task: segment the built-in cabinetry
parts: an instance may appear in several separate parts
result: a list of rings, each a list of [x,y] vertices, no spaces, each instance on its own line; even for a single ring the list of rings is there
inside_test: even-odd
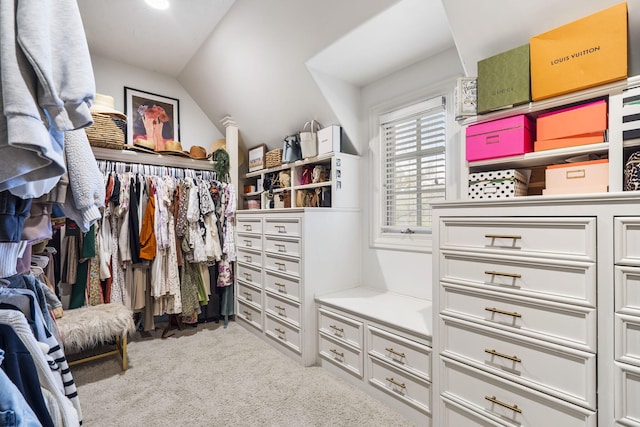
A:
[[[238,322],[305,366],[315,365],[317,352],[316,321],[314,298],[317,294],[354,286],[358,282],[359,272],[356,268],[359,250],[359,214],[357,210],[308,208],[304,209],[278,209],[270,211],[241,211],[237,214],[236,237],[237,257],[235,290],[236,310]]]
[[[434,296],[434,400],[434,424],[439,426],[482,425],[563,426],[640,425],[637,403],[640,399],[640,291],[640,219],[637,215],[640,197],[637,193],[621,192],[586,196],[531,196],[508,200],[443,202],[434,205],[434,247],[433,270]]]
[[[431,302],[366,287],[357,287],[316,297],[318,308],[317,334],[319,359],[321,366],[340,376],[381,400],[421,426],[431,426]]]
[[[302,207],[345,208],[357,208],[359,203],[358,184],[358,156],[338,152],[324,154],[319,156],[285,164],[275,167],[247,173],[242,183],[242,190],[245,186],[254,190],[242,193],[243,202],[242,208],[250,208],[249,201],[254,200],[253,207],[259,209],[269,209],[275,207],[298,208]],[[264,191],[264,179],[270,175],[278,177],[281,172],[288,174],[290,178],[288,184],[281,179],[271,198],[268,191]],[[303,177],[303,173],[312,173],[315,166],[319,168],[314,182],[313,177],[309,177],[309,183]],[[288,205],[284,207],[285,200],[289,200]]]

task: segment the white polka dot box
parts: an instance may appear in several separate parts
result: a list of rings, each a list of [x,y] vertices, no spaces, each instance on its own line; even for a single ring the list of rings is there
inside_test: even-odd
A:
[[[469,189],[468,194],[470,199],[501,199],[527,195],[528,179],[529,171],[522,171],[515,169],[500,170],[474,173],[469,175]]]

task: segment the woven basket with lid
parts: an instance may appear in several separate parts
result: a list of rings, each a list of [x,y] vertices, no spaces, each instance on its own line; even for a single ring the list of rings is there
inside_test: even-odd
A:
[[[126,127],[126,120],[109,114],[97,113],[92,113],[92,117],[94,121],[93,125],[85,129],[90,145],[93,146],[112,149],[124,149],[125,145]]]

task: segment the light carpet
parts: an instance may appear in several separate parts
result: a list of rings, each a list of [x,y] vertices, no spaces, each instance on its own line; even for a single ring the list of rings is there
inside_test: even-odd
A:
[[[225,329],[222,324],[208,323],[181,331],[170,331],[176,335],[165,339],[160,338],[161,331],[156,330],[153,338],[141,338],[137,332],[128,346],[129,369],[122,373],[119,357],[112,357],[74,366],[72,372],[77,385],[84,418],[84,426],[293,426],[414,426],[411,422],[359,389],[320,367],[303,367],[234,322]]]

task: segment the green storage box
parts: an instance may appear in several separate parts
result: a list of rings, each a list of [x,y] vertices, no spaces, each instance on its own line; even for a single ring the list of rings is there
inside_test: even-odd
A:
[[[477,65],[477,108],[479,114],[506,107],[530,102],[531,98],[530,71],[530,55],[529,44],[527,44],[479,61]]]

